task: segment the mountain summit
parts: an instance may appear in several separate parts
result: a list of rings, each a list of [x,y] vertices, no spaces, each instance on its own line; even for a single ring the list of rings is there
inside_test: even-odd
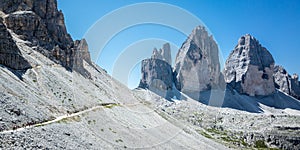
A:
[[[267,49],[261,46],[259,42],[255,38],[248,34],[243,36],[239,39],[238,44],[229,56],[229,57],[226,61],[224,73],[225,77],[225,81],[231,85],[235,89],[241,93],[247,94],[251,96],[260,95],[269,95],[274,93],[275,89],[273,77],[274,64],[275,64],[273,57]]]
[[[216,87],[219,83],[220,69],[220,64],[219,60],[218,47],[212,36],[210,36],[204,27],[198,25],[192,32],[183,44],[179,50],[176,57],[175,64],[174,72],[175,78],[175,84],[177,89],[195,98],[195,99],[199,99],[199,91],[209,90]]]

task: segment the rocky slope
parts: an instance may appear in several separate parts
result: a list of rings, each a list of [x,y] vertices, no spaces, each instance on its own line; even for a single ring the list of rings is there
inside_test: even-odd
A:
[[[89,54],[86,50],[86,46],[81,46],[87,43],[76,41],[74,42],[69,34],[67,33],[62,12],[57,9],[57,4],[56,0],[45,0],[41,1],[27,0],[18,0],[14,1],[8,0],[2,0],[0,6],[2,24],[5,26],[10,33],[11,34],[5,37],[9,38],[13,34],[15,34],[17,38],[21,40],[26,41],[26,45],[32,48],[41,53],[55,62],[60,64],[70,70],[76,70],[84,75],[88,77],[88,76],[82,67],[83,63],[83,60],[90,62]],[[25,66],[20,66],[21,68],[17,66],[11,65],[7,61],[8,66],[12,68],[19,69],[25,69],[29,66],[34,66],[37,64],[28,64],[24,63]],[[21,59],[15,61],[22,61],[22,56],[16,53],[18,51],[14,50],[14,55],[15,59]],[[10,34],[4,32],[2,34]],[[84,57],[79,59],[78,57]],[[17,48],[11,47],[13,49]],[[85,50],[82,50],[83,47]],[[8,50],[7,48],[4,49]]]
[[[208,35],[203,27],[197,27],[186,41],[177,55],[175,69],[175,80],[172,71],[169,45],[165,44],[161,50],[155,50],[152,58],[143,62],[143,78],[140,83],[142,87],[154,87],[159,89],[175,91],[182,95],[176,100],[169,101],[148,90],[138,89],[132,91],[112,78],[102,69],[91,62],[87,44],[85,40],[73,41],[67,32],[64,23],[63,14],[57,10],[57,4],[55,0],[0,0],[0,138],[0,149],[223,149],[234,148],[241,149],[266,148],[299,149],[300,102],[277,89],[262,90],[263,94],[255,88],[256,82],[242,86],[241,90],[236,86],[229,85],[225,90],[219,89],[222,77],[218,57],[217,47],[212,37]],[[233,68],[245,74],[245,80],[254,81],[246,75],[258,75],[257,83],[263,79],[263,87],[269,83],[273,62],[267,51],[259,45],[253,37],[246,35],[244,43],[240,41],[235,51],[245,52],[245,55],[233,52],[228,70],[233,70],[232,66],[239,66],[244,59],[237,59],[242,57],[246,59],[246,67],[253,69]],[[291,82],[298,86],[296,75],[293,81],[281,80],[285,82]],[[229,83],[238,84],[239,80],[233,80]],[[177,86],[182,92],[176,91]],[[188,77],[192,72],[194,76]],[[224,108],[211,107],[220,106]]]
[[[57,11],[56,0],[13,0],[0,0],[1,19],[0,26],[0,102],[1,106],[0,113],[0,149],[129,149],[139,149],[143,148],[154,149],[227,149],[226,147],[202,136],[195,132],[191,134],[187,132],[175,122],[171,123],[161,116],[142,99],[135,97],[132,91],[112,78],[102,69],[91,62],[86,41],[73,41],[66,31],[61,11]],[[191,127],[185,126],[186,130]]]
[[[179,51],[177,59],[176,67],[182,68],[185,74],[182,78],[189,79],[193,84],[186,84],[192,88],[188,91],[177,88],[181,90],[179,100],[173,99],[166,101],[151,92],[161,95],[153,90],[136,89],[135,94],[141,97],[147,97],[146,100],[159,112],[168,114],[164,117],[168,117],[174,118],[186,125],[189,124],[197,132],[208,138],[212,139],[223,144],[237,149],[266,148],[295,149],[299,149],[299,130],[300,101],[295,99],[299,85],[298,76],[291,76],[281,67],[274,67],[275,63],[273,57],[267,49],[261,46],[257,40],[249,34],[242,36],[239,40],[237,45],[228,58],[225,65],[224,74],[219,73],[219,80],[207,80],[212,84],[206,84],[209,82],[197,82],[197,77],[193,76],[200,70],[205,73],[205,69],[207,69],[206,75],[202,74],[203,78],[211,77],[213,73],[217,74],[216,70],[209,72],[212,68],[207,68],[206,64],[211,67],[212,57],[202,60],[202,53],[210,53],[210,49],[203,49],[194,45],[191,39],[196,37],[198,41],[210,39],[202,27],[197,27]],[[199,88],[198,84],[202,86],[213,85],[218,88]],[[220,88],[222,81],[226,82],[226,88]],[[202,47],[210,47],[209,42],[204,42]],[[174,69],[178,79],[178,74],[175,69]],[[200,29],[202,32],[195,32]],[[185,48],[189,50],[183,52]],[[174,79],[174,83],[179,80]],[[192,63],[194,59],[196,64]],[[201,63],[203,61],[210,63]],[[151,74],[159,73],[158,71]],[[151,70],[151,66],[147,67]]]

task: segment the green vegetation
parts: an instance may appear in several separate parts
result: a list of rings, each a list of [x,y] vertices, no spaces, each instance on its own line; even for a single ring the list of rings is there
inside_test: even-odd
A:
[[[113,133],[118,133],[115,131],[111,128],[108,129]]]
[[[96,120],[88,120],[88,124],[90,125],[93,124],[91,123],[96,124]]]
[[[104,108],[106,108],[110,109],[116,106],[120,106],[120,104],[113,103],[111,104],[103,105]]]
[[[123,140],[121,139],[117,139],[119,140],[114,140],[118,143],[119,142],[123,142]]]
[[[254,147],[257,148],[268,148],[268,147],[263,140],[259,140],[255,141],[255,143]]]
[[[212,139],[214,138],[209,134],[204,131],[200,130],[196,130],[198,133],[207,138]]]
[[[33,82],[37,82],[38,81],[34,79]]]
[[[65,123],[76,122],[80,122],[81,121],[81,117],[79,116],[72,116],[74,117],[65,118],[57,122],[60,123]]]
[[[221,131],[215,128],[210,128],[205,130],[207,130],[207,131],[214,134],[223,135],[227,135],[227,132],[225,131]]]

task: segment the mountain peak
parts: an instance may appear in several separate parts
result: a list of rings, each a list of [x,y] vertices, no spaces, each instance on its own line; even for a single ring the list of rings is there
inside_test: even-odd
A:
[[[227,83],[228,83],[241,93],[248,94],[252,96],[259,95],[268,95],[274,92],[275,90],[273,79],[274,61],[273,57],[270,53],[266,48],[262,47],[258,40],[249,34],[247,34],[239,38],[237,45],[230,55],[226,62],[225,67],[225,79]]]

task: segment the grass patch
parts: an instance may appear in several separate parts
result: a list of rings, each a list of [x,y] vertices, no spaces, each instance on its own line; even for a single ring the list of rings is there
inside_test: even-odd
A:
[[[123,140],[121,139],[119,139],[114,141],[118,142],[116,143],[123,142]]]
[[[226,135],[228,134],[224,131],[221,131],[215,128],[209,128],[211,129],[206,129],[208,132],[221,135]]]
[[[263,140],[259,140],[255,141],[255,143],[254,147],[257,148],[268,148],[268,147]]]
[[[58,121],[58,123],[63,123],[76,122],[80,122],[81,120],[80,116],[75,116],[73,117],[67,118],[61,119],[63,120]]]
[[[115,131],[111,128],[108,129],[113,133],[118,133]]]
[[[212,139],[214,138],[209,134],[204,131],[198,130],[196,130],[198,133],[207,138]]]
[[[120,104],[113,103],[111,104],[103,105],[104,108],[106,108],[110,109],[117,106],[120,106]]]

